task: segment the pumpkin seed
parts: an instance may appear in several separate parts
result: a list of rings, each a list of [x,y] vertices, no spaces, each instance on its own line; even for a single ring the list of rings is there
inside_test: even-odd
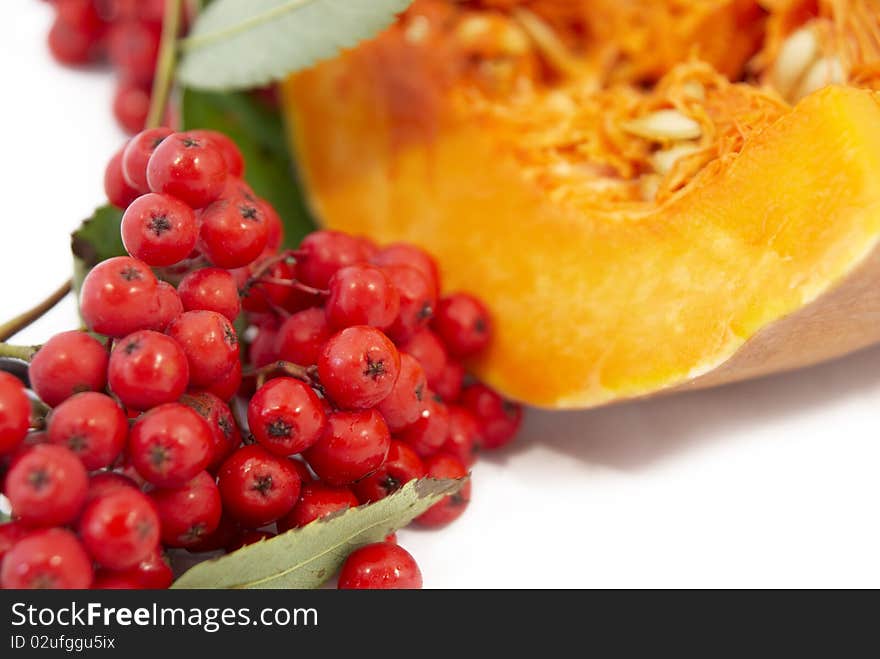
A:
[[[624,123],[620,126],[628,133],[647,139],[658,141],[676,141],[699,138],[703,133],[698,122],[675,109],[663,109]]]

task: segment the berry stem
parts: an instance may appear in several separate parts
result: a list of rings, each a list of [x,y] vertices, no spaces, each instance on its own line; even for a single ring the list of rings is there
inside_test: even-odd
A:
[[[29,362],[39,349],[42,346],[22,346],[9,344],[0,342],[0,358],[9,358]]]
[[[150,105],[146,122],[146,129],[161,126],[171,90],[177,61],[177,38],[179,31],[182,6],[182,0],[168,0],[165,4],[159,52],[156,67]]]
[[[261,387],[269,375],[281,373],[303,381],[308,384],[313,386],[316,382],[313,373],[311,369],[291,362],[283,361],[276,361],[261,367],[246,371],[243,375],[246,377],[255,377],[257,381],[257,388]]]
[[[316,295],[327,296],[330,294],[330,290],[316,288],[306,285],[295,279],[283,279],[265,276],[255,279],[255,283],[262,283],[289,287],[298,289],[304,292]]]
[[[0,324],[0,342],[6,341],[13,336],[34,322],[59,303],[72,290],[72,282],[68,280],[45,299],[32,308],[4,323]]]

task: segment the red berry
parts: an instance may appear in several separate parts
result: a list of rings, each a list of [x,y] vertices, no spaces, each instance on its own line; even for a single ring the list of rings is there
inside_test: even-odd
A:
[[[471,494],[471,482],[467,481],[457,493],[447,496],[416,518],[416,523],[422,526],[433,527],[443,526],[458,518],[464,511],[470,502]],[[467,468],[456,458],[444,452],[428,458],[425,462],[428,477],[436,479],[458,479],[467,476]]]
[[[189,379],[189,367],[185,353],[179,344],[170,337],[151,330],[144,330],[130,334],[115,344],[109,360],[108,377],[110,388],[127,408],[146,410],[161,404],[175,401],[185,392]]]
[[[265,250],[271,253],[276,253],[284,242],[284,228],[282,220],[276,210],[267,201],[262,201],[263,211],[266,218],[268,230],[267,233],[267,241]]]
[[[159,300],[159,310],[150,328],[157,331],[164,331],[170,323],[182,314],[184,310],[182,302],[177,292],[172,285],[164,281],[159,281],[157,287],[157,293]]]
[[[437,336],[429,330],[421,330],[412,335],[408,341],[401,343],[399,347],[401,351],[410,354],[418,360],[424,370],[429,386],[433,387],[436,382],[442,379],[449,358],[443,345]]]
[[[329,398],[340,407],[350,409],[363,409],[375,406],[389,395],[398,377],[400,368],[400,355],[391,341],[379,330],[365,326],[355,326],[341,331],[328,340],[318,360],[318,370],[321,382]]]
[[[460,404],[471,412],[479,422],[483,441],[483,447],[487,449],[497,449],[509,443],[515,436],[522,422],[522,407],[515,403],[507,401],[491,389],[481,384],[475,384],[464,389],[460,398]]]
[[[129,254],[152,266],[158,267],[174,265],[188,257],[195,246],[198,235],[198,226],[194,212],[185,204],[170,196],[153,193],[147,193],[131,203],[124,213],[121,224],[122,241]]]
[[[391,440],[390,447],[385,461],[376,472],[362,479],[355,484],[355,491],[359,500],[364,503],[377,501],[396,491],[409,481],[425,477],[425,467],[422,461],[416,453],[409,445],[397,440]]]
[[[155,150],[149,160],[147,167],[147,180],[152,191],[171,195],[179,199],[193,208],[204,208],[217,199],[223,190],[226,182],[227,171],[222,153],[204,138],[196,137],[187,132],[181,132],[173,135],[163,141]]]
[[[87,274],[82,284],[80,310],[86,324],[92,331],[112,337],[121,337],[138,330],[150,327],[159,311],[158,283],[154,274],[145,263],[129,257],[115,257],[100,263]]]
[[[470,411],[457,405],[450,405],[448,408],[449,428],[447,436],[440,450],[454,456],[463,464],[468,467],[473,465],[483,442],[480,424]]]
[[[62,446],[43,444],[32,447],[15,460],[6,476],[5,493],[10,502],[13,515],[28,526],[53,526],[66,524],[75,520],[85,501],[88,487],[88,477],[85,467],[73,452]]]
[[[405,550],[396,544],[381,542],[364,546],[350,554],[342,566],[338,581],[338,589],[420,589],[422,585],[422,575],[413,557]]]
[[[357,507],[359,503],[358,499],[348,487],[332,487],[319,482],[307,482],[302,487],[299,500],[291,511],[278,521],[278,531],[282,532],[304,526],[315,520],[345,509]]]
[[[214,395],[223,401],[228,401],[239,391],[242,381],[242,368],[241,363],[237,361],[229,372],[217,380],[201,389]]]
[[[0,524],[0,564],[5,555],[12,547],[16,543],[35,531],[33,529],[17,521],[13,521]]]
[[[11,453],[20,446],[25,439],[30,425],[31,404],[23,384],[15,377],[0,370],[0,455]]]
[[[107,471],[103,471],[90,476],[86,498],[86,504],[109,493],[125,488],[130,488],[139,489],[137,483],[132,479],[120,473]]]
[[[442,398],[444,402],[452,403],[457,401],[461,393],[465,375],[464,367],[459,363],[451,360],[448,361],[439,378],[435,378],[433,387],[435,392]]]
[[[101,565],[112,570],[124,570],[136,566],[151,555],[157,546],[160,536],[160,523],[156,510],[148,497],[138,490],[131,488],[121,488],[93,500],[85,509],[78,524],[79,535],[89,554]]]
[[[3,560],[0,575],[0,584],[5,589],[86,589],[91,586],[93,578],[92,565],[86,552],[74,534],[64,529],[52,528],[34,532],[17,542],[6,554]]]
[[[150,90],[143,85],[124,81],[119,84],[115,92],[112,103],[113,114],[119,124],[127,133],[134,134],[144,129],[148,114],[151,100]]]
[[[250,530],[243,530],[233,542],[226,547],[226,552],[231,553],[243,547],[257,543],[275,537],[276,534],[268,531]]]
[[[449,415],[446,405],[439,401],[433,393],[429,391],[424,400],[419,418],[416,422],[397,433],[398,438],[406,442],[423,458],[434,454],[444,443],[448,434],[449,426]]]
[[[174,133],[170,128],[164,127],[145,129],[133,137],[128,143],[123,151],[122,164],[122,170],[127,183],[141,194],[149,193],[150,189],[147,180],[147,168],[149,160],[159,145]]]
[[[257,390],[248,406],[248,425],[253,436],[264,448],[277,455],[287,456],[299,453],[309,448],[319,439],[326,425],[326,418],[322,403],[310,386],[298,380],[286,377],[271,380]]]
[[[100,569],[95,574],[91,590],[138,590],[142,589],[140,583],[133,577],[128,575],[127,571],[119,571]]]
[[[218,313],[210,311],[187,311],[172,322],[165,332],[182,347],[189,363],[189,371],[190,383],[195,387],[207,387],[228,373],[239,358],[239,344],[237,335],[232,325],[226,317]]]
[[[177,403],[169,403],[154,408],[137,419],[130,429],[129,454],[131,464],[144,479],[159,487],[179,487],[186,483],[207,467],[211,459],[213,442],[210,427],[197,413],[187,406]]]
[[[252,365],[258,368],[265,366],[278,360],[277,354],[275,351],[276,331],[270,326],[264,325],[256,328],[258,333],[250,344],[248,354]]]
[[[106,385],[106,376],[109,358],[106,348],[98,341],[87,333],[80,331],[70,331],[58,334],[49,339],[32,358],[29,367],[29,376],[32,388],[42,401],[51,407],[55,407],[75,393],[87,391],[102,391]]]
[[[393,323],[387,330],[388,335],[398,342],[406,340],[419,330],[425,328],[432,318],[437,302],[436,294],[433,283],[420,271],[410,266],[402,265],[389,265],[382,268],[384,272],[398,293],[400,301],[399,312]]]
[[[323,346],[330,337],[325,314],[321,308],[310,308],[293,314],[284,321],[279,328],[275,338],[274,350],[278,359],[306,366],[310,366],[316,364]]]
[[[271,523],[288,513],[297,501],[301,485],[300,476],[290,460],[273,455],[258,445],[250,445],[239,449],[230,456],[221,467],[218,474],[218,483],[225,511],[247,528],[255,528]]]
[[[361,242],[356,238],[337,231],[322,230],[313,232],[304,238],[300,245],[297,255],[297,278],[306,285],[320,289],[326,289],[332,276],[341,268],[366,260],[367,256]]]
[[[364,263],[341,268],[334,274],[329,283],[329,295],[326,302],[325,310],[330,328],[340,329],[357,325],[366,325],[384,329],[391,325],[397,317],[400,307],[399,294],[387,276],[378,268]]]
[[[432,326],[453,356],[460,358],[470,356],[483,350],[488,344],[491,337],[491,323],[488,311],[482,303],[473,296],[463,293],[457,293],[442,298],[438,304]]]
[[[217,468],[241,443],[241,433],[228,405],[212,393],[206,392],[198,392],[183,396],[180,400],[181,403],[188,406],[198,413],[208,424],[212,432],[212,456],[208,467],[209,471]]]
[[[106,467],[113,463],[123,450],[128,431],[128,421],[125,414],[111,397],[95,392],[84,392],[69,398],[53,410],[49,417],[48,428],[48,436],[50,443],[65,446],[75,453],[89,471]]]
[[[232,139],[226,135],[217,131],[207,130],[192,130],[188,133],[195,138],[201,138],[206,140],[218,150],[219,150],[226,164],[228,175],[234,177],[239,178],[243,176],[245,167],[244,159],[238,147]]]
[[[93,0],[53,0],[59,19],[94,38],[98,37],[104,29],[104,23]]]
[[[56,19],[50,29],[47,40],[50,53],[57,62],[66,65],[75,66],[89,63],[94,58],[96,47],[93,36],[75,27],[60,19]]]
[[[217,529],[212,533],[206,535],[200,542],[186,549],[190,552],[195,553],[213,551],[224,549],[235,542],[241,535],[242,531],[237,522],[232,519],[226,512],[223,512]]]
[[[232,322],[237,318],[241,309],[238,291],[234,278],[227,270],[216,268],[202,268],[191,272],[185,276],[178,286],[178,292],[185,311],[204,310],[219,313]]]
[[[411,244],[403,243],[395,243],[382,248],[371,258],[371,262],[380,266],[403,265],[412,267],[421,272],[432,286],[436,297],[441,289],[441,283],[438,266],[432,256],[422,249]]]
[[[174,575],[172,570],[159,547],[156,547],[150,554],[137,565],[122,572],[120,574],[144,589],[167,589],[173,581]]]
[[[309,465],[319,478],[331,485],[348,485],[376,471],[383,463],[390,447],[390,433],[382,415],[373,409],[361,411],[349,412],[336,412],[329,415],[326,429],[321,437],[304,455]]]
[[[161,524],[161,540],[166,547],[188,547],[195,546],[216,529],[220,522],[222,507],[219,491],[212,476],[205,472],[201,472],[185,485],[175,488],[161,488],[150,493],[150,497],[155,505]]]
[[[416,359],[405,353],[401,353],[401,360],[400,373],[389,395],[378,404],[377,408],[383,415],[392,433],[396,433],[416,422],[422,413],[423,409],[423,403],[428,393],[428,387],[423,369]]]
[[[239,194],[228,197],[221,197],[206,207],[201,214],[201,225],[198,243],[199,249],[211,263],[219,267],[228,268],[237,268],[250,264],[258,258],[265,248],[268,238],[269,225],[261,204],[256,200],[251,200]]]
[[[246,268],[246,274],[241,278],[244,279],[242,305],[246,310],[259,313],[270,312],[279,307],[284,308],[294,289],[289,285],[267,281],[271,279],[291,282],[295,276],[295,270],[293,262],[287,259],[281,259],[274,262],[266,269],[261,261],[256,261]],[[253,279],[250,273],[254,273]]]
[[[104,178],[104,188],[108,201],[117,208],[124,209],[140,195],[139,191],[130,185],[125,179],[122,168],[122,160],[125,147],[123,147],[113,155],[106,168]]]
[[[141,21],[125,21],[115,23],[110,29],[108,36],[108,45],[109,57],[113,65],[123,78],[141,84],[152,82],[159,49],[160,35],[160,27]]]

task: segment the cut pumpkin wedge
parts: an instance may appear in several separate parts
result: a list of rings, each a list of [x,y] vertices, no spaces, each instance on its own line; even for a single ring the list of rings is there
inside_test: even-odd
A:
[[[524,162],[516,131],[501,130],[491,113],[463,111],[460,100],[396,79],[355,52],[290,79],[283,88],[300,174],[316,214],[326,226],[368,235],[381,242],[410,240],[438,255],[446,290],[470,290],[487,301],[495,320],[496,335],[490,349],[471,365],[476,374],[508,397],[547,408],[585,408],[685,387],[709,386],[807,365],[848,353],[880,340],[880,101],[876,92],[848,87],[826,87],[790,108],[780,104],[771,118],[744,135],[734,152],[716,155],[689,183],[658,201],[638,202],[619,197],[602,204],[560,192]],[[670,147],[661,134],[648,151]],[[556,162],[539,166],[542,173],[560,168]],[[705,146],[694,140],[687,154]]]

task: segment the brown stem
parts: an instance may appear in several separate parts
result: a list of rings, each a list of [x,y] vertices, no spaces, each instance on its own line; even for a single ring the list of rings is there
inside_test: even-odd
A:
[[[29,310],[0,325],[0,342],[7,340],[34,322],[59,303],[71,290],[72,286],[72,282],[68,280],[48,297]]]
[[[318,382],[313,369],[309,367],[305,367],[288,361],[279,360],[258,368],[247,370],[243,375],[246,377],[256,377],[257,388],[261,387],[269,376],[280,373],[299,379],[314,387],[319,387]]]
[[[297,289],[310,294],[326,296],[329,295],[330,291],[326,289],[319,289],[306,285],[295,279],[284,279],[272,277],[261,277],[253,281],[256,283],[262,283],[289,287]]]
[[[182,6],[182,0],[169,0],[165,3],[159,52],[155,69],[155,75],[151,95],[151,99],[146,124],[146,128],[153,128],[161,125],[171,91],[177,59],[177,37],[179,32]]]
[[[39,349],[42,346],[19,346],[0,342],[0,358],[9,358],[29,362]]]

